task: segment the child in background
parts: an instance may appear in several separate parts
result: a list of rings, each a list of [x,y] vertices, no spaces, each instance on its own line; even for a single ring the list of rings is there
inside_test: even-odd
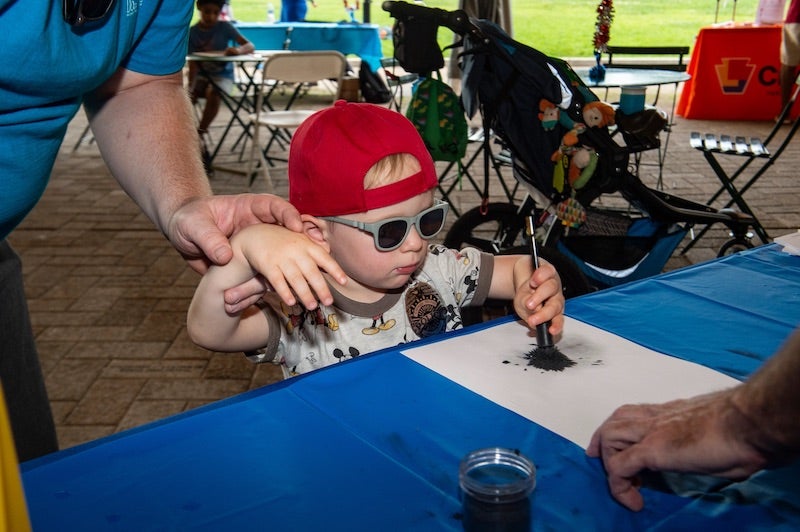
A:
[[[226,56],[247,54],[254,51],[254,45],[240,34],[238,30],[229,22],[220,20],[220,14],[225,0],[197,0],[196,5],[200,15],[199,21],[189,29],[188,53],[209,52],[217,52]],[[218,114],[221,98],[218,89],[230,95],[234,81],[233,62],[202,62],[190,61],[189,66],[189,84],[192,101],[196,102],[198,98],[206,98],[206,103],[198,127],[198,131],[202,142],[210,125]],[[203,142],[203,157],[207,172],[211,173],[209,153]]]
[[[564,303],[559,276],[551,265],[544,262],[535,272],[529,255],[493,256],[470,247],[459,251],[428,243],[444,226],[448,205],[433,198],[438,181],[434,163],[415,127],[403,115],[380,106],[339,101],[334,106],[316,113],[304,122],[292,137],[289,158],[289,200],[301,213],[305,228],[302,235],[276,225],[260,225],[245,229],[233,237],[234,257],[226,266],[212,268],[201,279],[188,313],[188,332],[195,343],[214,351],[244,351],[252,361],[281,364],[286,377],[314,370],[359,355],[462,327],[460,308],[482,305],[487,298],[514,300],[515,310],[529,327],[551,320],[550,333],[561,334]],[[296,305],[289,307],[280,300],[290,300],[292,283],[303,285],[300,271],[321,247],[341,265],[349,278],[342,286],[328,277],[334,304],[309,309]],[[225,311],[222,292],[255,276],[255,266],[264,273],[274,292],[267,292],[258,305],[234,316]]]

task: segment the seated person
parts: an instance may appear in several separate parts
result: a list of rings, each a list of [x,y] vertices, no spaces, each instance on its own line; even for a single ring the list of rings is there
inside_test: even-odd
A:
[[[225,0],[197,0],[196,5],[200,15],[198,22],[190,28],[188,48],[189,53],[206,52],[218,52],[225,55],[240,55],[254,52],[254,45],[240,34],[238,30],[229,22],[220,20],[220,13]],[[196,102],[198,98],[206,98],[206,103],[198,127],[201,140],[218,113],[221,99],[218,89],[230,94],[234,84],[233,62],[201,62],[191,61],[189,65],[189,84],[192,101]],[[203,144],[203,154],[207,172],[210,171],[208,153]],[[238,46],[230,46],[234,42]]]
[[[448,205],[433,198],[438,181],[433,161],[414,125],[401,114],[377,105],[340,101],[305,120],[292,137],[289,156],[289,200],[302,213],[304,235],[279,226],[264,224],[245,229],[233,237],[234,257],[226,266],[212,268],[200,281],[188,313],[188,332],[194,342],[215,351],[245,351],[252,361],[280,363],[286,378],[380,349],[462,328],[461,307],[482,305],[487,298],[513,300],[516,311],[531,329],[550,320],[551,335],[562,333],[564,300],[560,279],[552,265],[544,262],[535,271],[529,255],[492,256],[473,248],[458,250],[427,243],[444,227]],[[291,300],[292,287],[306,288],[301,272],[306,264],[320,264],[314,257],[327,250],[348,275],[343,285],[324,273],[334,301],[311,309],[281,302]],[[255,276],[262,271],[273,291],[267,292],[258,305],[238,313],[226,312],[223,296],[225,289],[240,284]]]

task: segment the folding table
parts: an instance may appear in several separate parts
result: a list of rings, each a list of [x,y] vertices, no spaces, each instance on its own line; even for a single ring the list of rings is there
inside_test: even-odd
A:
[[[677,85],[690,79],[689,73],[676,70],[621,68],[607,68],[603,81],[590,79],[588,68],[576,68],[575,71],[590,89],[602,88],[606,89],[613,88],[623,89],[633,87],[655,87],[660,89],[661,85],[676,84],[676,89],[669,112],[667,114],[667,124],[664,137],[657,150],[658,187],[662,189],[662,174],[667,152],[672,124],[674,123],[677,89]],[[641,154],[639,152],[634,160],[639,167]]]
[[[249,119],[239,113],[244,113],[248,114],[254,111],[253,103],[251,99],[254,90],[258,85],[256,75],[264,60],[263,55],[259,53],[228,56],[222,54],[198,52],[187,56],[187,61],[198,62],[198,73],[205,76],[208,80],[218,91],[224,104],[231,112],[231,116],[214,148],[210,152],[212,161],[215,159],[232,127],[238,123],[246,132],[249,127]],[[204,62],[220,62],[233,63],[236,70],[242,77],[236,85],[234,94],[229,94],[215,83],[213,77],[206,74],[203,68]]]
[[[531,500],[534,530],[797,530],[800,525],[800,465],[761,472],[746,481],[737,482],[692,475],[663,476],[664,483],[644,486],[645,509],[634,514],[611,499],[600,460],[588,458],[580,445],[534,421],[410,357],[413,349],[429,349],[432,362],[451,345],[465,345],[463,356],[502,357],[501,346],[483,337],[522,326],[505,318],[430,341],[398,346],[227,399],[183,414],[22,464],[22,479],[34,530],[232,530],[461,530],[457,463],[471,449],[497,445],[519,449],[537,464],[537,485]],[[684,364],[732,380],[745,378],[770,356],[800,321],[800,257],[784,253],[777,244],[770,245],[567,301],[567,314],[578,323],[590,324],[655,351],[650,356],[667,364]],[[568,375],[538,372],[511,358],[472,375],[480,384],[495,380],[499,389],[510,376],[531,383],[516,390],[528,397],[524,402],[566,419],[594,408],[594,403],[623,401],[618,392],[581,398],[572,405],[548,398],[543,389]],[[612,358],[599,363],[593,358],[575,366],[590,376],[611,368]],[[663,374],[643,372],[619,381],[619,389],[643,379],[664,380]]]

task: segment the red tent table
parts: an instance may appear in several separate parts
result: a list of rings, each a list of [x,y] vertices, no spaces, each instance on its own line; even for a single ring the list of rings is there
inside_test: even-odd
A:
[[[729,24],[722,26],[703,27],[700,31],[694,46],[687,71],[691,77],[683,86],[676,113],[688,119],[751,120],[772,120],[780,113],[779,59],[782,25]]]

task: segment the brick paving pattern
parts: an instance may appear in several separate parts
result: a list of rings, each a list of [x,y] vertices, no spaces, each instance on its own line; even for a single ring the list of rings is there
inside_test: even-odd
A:
[[[62,449],[159,419],[280,380],[280,370],[270,365],[254,366],[240,354],[213,353],[194,346],[185,332],[185,314],[198,278],[111,178],[94,144],[85,142],[72,152],[86,122],[81,113],[70,126],[43,199],[9,239],[22,258],[31,314]],[[689,148],[689,132],[694,131],[764,136],[773,124],[764,122],[689,121],[678,117],[672,134],[664,174],[664,189],[687,199],[705,202],[720,184],[700,152]],[[800,153],[796,141],[745,196],[772,237],[800,229]],[[711,259],[726,237],[724,229],[714,229],[686,255],[675,254],[666,266],[668,270]],[[219,169],[211,181],[216,193],[262,192],[266,188],[260,178],[249,190],[245,176]],[[450,198],[461,211],[477,204],[478,195],[466,185]],[[271,171],[279,195],[286,195],[286,167],[280,165]],[[221,165],[242,168],[237,152],[224,149]],[[642,167],[643,181],[654,186],[654,168]],[[730,156],[728,166],[740,163],[742,159]],[[222,124],[227,118],[221,114],[216,123]],[[499,187],[491,192],[501,199]]]

